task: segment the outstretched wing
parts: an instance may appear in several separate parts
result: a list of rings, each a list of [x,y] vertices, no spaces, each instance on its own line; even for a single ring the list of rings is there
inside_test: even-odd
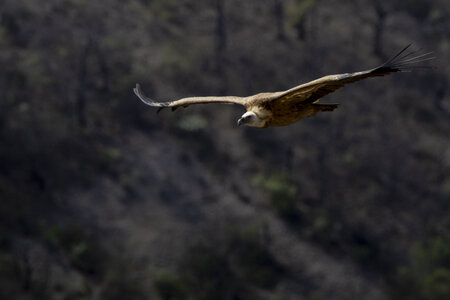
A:
[[[270,101],[272,106],[302,103],[306,104],[315,102],[324,96],[335,91],[340,88],[349,83],[352,83],[369,77],[384,76],[396,72],[401,72],[410,71],[417,68],[429,68],[428,66],[416,65],[418,63],[430,60],[435,58],[430,56],[431,52],[417,55],[418,51],[414,51],[406,53],[404,52],[412,45],[408,45],[392,58],[380,66],[374,69],[358,72],[324,76],[316,80],[300,85],[283,92],[278,92]]]
[[[197,97],[192,97],[184,98],[177,100],[165,102],[158,102],[153,100],[149,98],[144,95],[141,88],[139,84],[136,84],[136,86],[133,90],[136,95],[141,101],[150,106],[159,107],[158,111],[164,108],[170,107],[174,110],[179,107],[186,107],[190,105],[197,104],[208,104],[212,103],[221,104],[236,104],[245,105],[246,101],[245,98],[232,96],[219,96]]]

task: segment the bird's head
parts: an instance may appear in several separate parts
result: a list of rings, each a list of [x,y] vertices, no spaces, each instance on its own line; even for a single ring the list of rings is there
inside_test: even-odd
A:
[[[251,111],[246,111],[248,112],[244,113],[238,121],[239,122],[237,122],[239,126],[244,125],[253,127],[257,127],[261,128],[266,127],[266,122],[262,119],[255,113]]]

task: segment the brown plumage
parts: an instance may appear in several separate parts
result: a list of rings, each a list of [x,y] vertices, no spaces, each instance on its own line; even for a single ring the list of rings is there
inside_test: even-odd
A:
[[[263,128],[270,126],[283,126],[291,124],[303,118],[312,116],[321,111],[331,111],[337,108],[338,104],[318,104],[317,101],[326,95],[333,92],[347,84],[371,77],[384,76],[396,72],[410,71],[416,68],[426,68],[426,66],[419,66],[415,64],[435,58],[430,56],[431,53],[426,53],[414,56],[418,51],[404,53],[410,46],[410,44],[395,56],[380,66],[366,71],[325,76],[307,83],[297,86],[285,91],[258,94],[246,97],[226,96],[194,97],[189,97],[167,102],[158,102],[146,97],[143,93],[138,83],[134,89],[134,93],[146,104],[155,107],[159,107],[158,111],[169,106],[173,110],[179,107],[186,107],[193,104],[207,104],[211,103],[224,104],[238,104],[244,106],[247,110],[238,121],[238,125],[244,125]]]

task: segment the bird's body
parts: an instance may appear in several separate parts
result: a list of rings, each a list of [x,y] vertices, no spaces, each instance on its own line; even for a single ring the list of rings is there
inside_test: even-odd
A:
[[[152,106],[162,109],[168,107],[175,109],[179,107],[186,107],[193,104],[206,104],[210,103],[227,104],[238,104],[244,106],[247,110],[238,121],[238,125],[243,125],[262,128],[270,126],[285,126],[296,122],[303,118],[313,116],[319,112],[326,111],[332,111],[337,108],[338,104],[318,104],[317,101],[324,96],[340,88],[347,84],[371,77],[384,76],[396,72],[409,71],[413,69],[422,67],[413,64],[432,59],[427,53],[412,57],[416,52],[403,53],[410,47],[407,46],[390,60],[378,67],[373,69],[359,72],[325,76],[310,82],[297,86],[285,91],[269,93],[261,93],[247,97],[225,96],[190,97],[168,102],[157,102],[145,96],[142,92],[138,84],[134,90],[135,94],[146,104]]]

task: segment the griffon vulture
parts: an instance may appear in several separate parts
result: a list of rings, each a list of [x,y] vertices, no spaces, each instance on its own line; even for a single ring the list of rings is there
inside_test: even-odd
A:
[[[338,104],[318,104],[318,100],[328,94],[333,92],[347,84],[371,77],[384,76],[396,72],[410,71],[416,68],[425,68],[415,64],[435,58],[430,56],[431,52],[419,55],[415,55],[419,51],[405,52],[411,46],[408,45],[392,58],[383,64],[376,68],[364,71],[325,76],[307,83],[297,86],[285,91],[261,93],[246,97],[226,96],[190,97],[172,101],[164,102],[157,102],[145,96],[142,91],[138,83],[134,89],[134,93],[146,104],[155,107],[159,107],[158,111],[169,106],[173,110],[179,107],[185,107],[195,104],[207,104],[211,103],[226,104],[238,104],[244,106],[247,110],[238,121],[238,125],[243,125],[264,128],[271,126],[285,126],[296,122],[303,118],[316,115],[314,114],[324,111],[332,111],[338,107]]]

